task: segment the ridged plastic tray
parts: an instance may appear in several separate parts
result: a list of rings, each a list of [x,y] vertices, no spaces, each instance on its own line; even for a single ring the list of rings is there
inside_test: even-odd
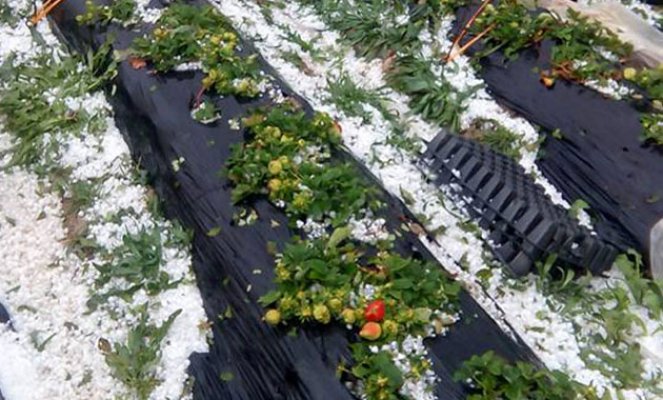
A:
[[[551,254],[556,254],[558,263],[568,267],[587,270],[596,275],[609,268],[617,254],[617,249],[603,242],[571,217],[565,209],[554,204],[521,166],[509,158],[492,150],[488,146],[442,131],[429,145],[423,156],[422,168],[432,182],[438,185],[449,185],[463,201],[471,216],[477,219],[481,227],[490,231],[489,244],[497,258],[504,262],[516,276],[524,275],[533,269],[535,263]]]

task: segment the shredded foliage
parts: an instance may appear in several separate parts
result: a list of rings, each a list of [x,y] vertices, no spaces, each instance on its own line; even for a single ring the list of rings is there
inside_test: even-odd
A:
[[[156,375],[156,367],[161,356],[161,343],[168,332],[174,321],[182,310],[178,310],[172,314],[159,326],[148,322],[147,305],[142,305],[137,311],[140,315],[138,323],[129,333],[125,343],[115,343],[112,351],[108,352],[105,356],[106,361],[112,371],[113,376],[132,390],[138,399],[143,400],[148,399],[151,393],[160,382]]]
[[[0,68],[0,74],[5,83],[0,89],[0,111],[5,117],[5,127],[17,137],[17,145],[12,157],[12,164],[25,166],[35,163],[40,157],[44,157],[46,146],[45,135],[59,133],[76,134],[87,131],[92,133],[99,132],[105,127],[105,119],[99,113],[90,114],[84,108],[70,109],[67,100],[83,97],[87,94],[100,89],[116,75],[116,65],[109,55],[110,47],[105,45],[98,53],[89,52],[84,59],[71,55],[61,55],[55,59],[51,53],[45,51],[30,62],[14,66],[14,57],[8,57]]]
[[[385,99],[381,96],[379,92],[366,90],[357,86],[346,73],[341,73],[339,77],[335,79],[327,79],[329,96],[327,97],[326,101],[333,104],[347,116],[352,117],[361,117],[365,123],[370,121],[372,117],[372,113],[363,106],[366,105],[371,106],[384,115],[388,120],[392,119],[385,107]]]
[[[436,18],[442,15],[453,7],[460,5],[463,1],[445,2],[419,2],[413,3],[408,1],[388,2],[381,0],[371,2],[351,3],[347,1],[328,1],[304,2],[310,4],[330,27],[341,32],[343,41],[356,49],[360,55],[370,58],[388,58],[387,81],[392,88],[411,97],[409,106],[426,120],[449,127],[456,132],[459,128],[459,117],[463,109],[463,101],[470,96],[475,88],[471,89],[466,93],[459,93],[443,78],[432,71],[430,63],[420,57],[419,51],[421,47],[420,34],[425,30],[434,31]],[[407,21],[398,25],[392,21],[397,15],[406,16]]]
[[[450,128],[456,132],[460,126],[460,115],[464,110],[463,101],[472,94],[472,89],[466,93],[459,93],[445,80],[437,76],[431,71],[430,66],[427,62],[415,57],[399,57],[394,62],[387,76],[388,83],[396,90],[410,97],[409,105],[413,110],[427,120]]]
[[[122,244],[104,257],[110,261],[99,264],[95,264],[95,268],[99,271],[99,275],[95,282],[96,288],[101,289],[110,284],[111,288],[104,291],[98,290],[88,302],[88,306],[93,309],[110,297],[119,297],[128,300],[140,289],[144,289],[149,295],[153,295],[176,286],[180,281],[171,279],[170,275],[161,269],[162,259],[162,237],[159,227],[155,227],[150,230],[143,230],[136,234],[125,234],[122,239]],[[118,285],[117,280],[125,281],[125,285]]]
[[[462,135],[470,139],[486,144],[494,150],[518,161],[521,156],[520,152],[522,143],[520,137],[497,122],[493,120],[478,119],[472,122],[471,127],[461,132]]]

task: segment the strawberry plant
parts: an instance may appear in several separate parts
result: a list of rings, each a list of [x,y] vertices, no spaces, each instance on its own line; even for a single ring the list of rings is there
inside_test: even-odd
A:
[[[111,2],[109,5],[97,5],[93,0],[89,0],[85,2],[86,8],[86,13],[76,16],[76,21],[81,24],[89,25],[98,24],[105,25],[113,21],[117,21],[125,23],[129,23],[133,17],[136,9],[136,4],[134,0],[120,0]]]
[[[651,101],[653,112],[642,114],[641,121],[643,128],[643,139],[663,147],[663,65],[653,69],[645,69],[637,70],[633,68],[625,68],[623,72],[624,78],[636,84],[645,90]]]
[[[345,238],[338,244],[334,244],[341,234],[349,235],[348,228],[338,228],[330,239],[300,240],[292,243],[279,255],[275,270],[278,288],[263,298],[263,304],[276,306],[283,320],[317,321],[324,323],[334,320],[348,323],[346,313],[353,312],[351,325],[361,329],[365,322],[381,323],[383,330],[382,339],[394,339],[407,334],[426,335],[426,331],[432,322],[438,321],[443,325],[448,322],[439,312],[440,308],[454,303],[460,288],[434,266],[384,251],[374,258],[365,259],[359,255],[369,250]],[[355,287],[369,285],[372,290],[372,298],[357,296]],[[446,307],[446,312],[453,312],[453,307]],[[319,310],[316,316],[316,306]]]
[[[220,114],[212,102],[207,100],[202,102],[196,107],[191,111],[192,118],[199,122],[203,124],[208,124],[212,123],[220,118]]]
[[[617,35],[603,27],[600,23],[569,9],[564,22],[551,14],[544,12],[535,17],[522,3],[514,1],[503,1],[496,7],[489,5],[481,16],[477,18],[472,30],[476,33],[488,30],[484,42],[484,48],[475,54],[475,58],[484,57],[498,50],[502,51],[507,58],[513,59],[525,48],[536,46],[546,39],[554,41],[551,54],[551,71],[541,71],[541,81],[550,88],[557,78],[581,82],[593,80],[619,79],[624,78],[640,86],[652,100],[653,111],[642,114],[643,139],[663,146],[663,116],[663,72],[660,68],[637,70],[628,67],[621,74],[619,63],[630,56],[633,50],[630,44],[622,42]]]
[[[311,119],[302,112],[283,106],[271,110],[259,111],[242,120],[253,136],[250,142],[234,148],[226,166],[229,179],[234,183],[233,200],[239,202],[255,195],[265,195],[276,204],[282,204],[293,220],[310,218],[320,221],[331,217],[333,226],[338,226],[352,216],[366,208],[377,209],[380,204],[374,196],[375,189],[367,186],[350,163],[331,162],[331,154],[340,145],[340,129],[328,115],[318,114]]]
[[[199,62],[206,75],[202,82],[203,90],[212,90],[219,94],[251,98],[259,96],[261,79],[256,55],[243,56],[239,54],[239,38],[226,19],[210,6],[198,7],[177,3],[166,9],[157,22],[155,28],[150,35],[138,38],[132,44],[134,55],[151,61],[155,69],[160,72],[167,72],[184,63]]]
[[[642,133],[644,140],[653,142],[660,146],[663,146],[663,113],[654,113],[650,114],[643,114],[641,117],[641,121],[643,128],[643,133]]]
[[[528,399],[533,400],[596,400],[600,398],[591,387],[585,386],[573,380],[562,372],[538,369],[531,364],[524,362],[510,363],[498,356],[492,350],[481,355],[470,358],[455,374],[455,379],[469,382],[474,393],[467,397],[471,400],[490,400],[497,399],[520,400]]]
[[[477,18],[472,30],[477,33],[488,29],[484,42],[485,47],[474,56],[478,58],[484,57],[498,50],[502,51],[507,58],[513,59],[525,48],[532,47],[547,39],[554,41],[551,57],[552,65],[552,78],[559,77],[566,79],[580,81],[613,77],[615,73],[615,60],[609,59],[602,50],[611,52],[616,59],[628,56],[632,50],[630,46],[621,42],[615,34],[605,29],[597,22],[592,21],[572,10],[568,11],[567,20],[563,21],[546,12],[535,16],[521,3],[514,1],[503,1],[496,7],[488,6],[483,14]]]

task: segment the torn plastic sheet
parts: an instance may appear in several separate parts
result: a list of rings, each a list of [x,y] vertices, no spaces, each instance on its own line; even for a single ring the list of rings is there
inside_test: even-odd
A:
[[[190,104],[200,86],[202,74],[199,70],[155,75],[144,69],[136,70],[125,61],[118,66],[117,91],[110,99],[116,114],[116,122],[129,144],[134,157],[153,179],[153,184],[164,203],[167,216],[178,219],[195,232],[192,252],[195,272],[207,315],[212,324],[213,340],[209,354],[192,354],[189,372],[195,380],[193,390],[195,399],[349,399],[354,397],[336,376],[338,361],[349,359],[348,341],[353,335],[339,326],[303,326],[292,336],[285,328],[275,329],[262,322],[263,309],[256,300],[273,287],[273,257],[267,249],[269,241],[281,249],[294,233],[288,229],[286,217],[266,200],[259,200],[252,206],[261,218],[248,227],[233,224],[233,215],[240,210],[231,204],[229,182],[219,173],[230,153],[230,146],[243,140],[242,133],[229,128],[229,120],[246,115],[246,111],[269,101],[264,98],[254,101],[240,101],[230,96],[214,99],[223,117],[211,125],[201,125],[190,117]],[[505,333],[468,293],[463,291],[460,297],[461,319],[447,334],[426,341],[439,383],[435,391],[440,399],[460,399],[466,396],[468,388],[452,379],[453,372],[472,355],[492,350],[509,360],[528,360],[541,365],[532,352],[514,332]],[[74,19],[85,7],[82,0],[64,2],[51,16],[66,41],[83,53],[90,47],[97,48],[112,34],[115,49],[126,49],[138,33],[116,26],[92,29],[79,26]],[[411,232],[397,240],[394,250],[402,254],[433,260],[432,256]],[[408,215],[402,204],[383,192],[388,208],[384,217],[390,229],[400,224],[400,218]],[[204,234],[214,227],[221,227],[221,233],[212,238]],[[177,173],[171,167],[172,159],[184,159]],[[298,98],[277,78],[277,82],[285,94]],[[275,77],[274,71],[261,59],[265,72]],[[243,44],[244,51],[250,51],[250,45]]]
[[[663,148],[641,142],[642,127],[639,120],[640,116],[636,104],[607,98],[595,91],[576,83],[558,80],[550,90],[539,82],[538,70],[549,69],[551,42],[544,42],[540,47],[523,51],[516,60],[506,61],[499,51],[481,60],[480,76],[485,80],[489,92],[503,105],[541,128],[547,133],[537,164],[547,179],[560,190],[569,203],[581,198],[587,202],[597,232],[601,238],[623,250],[634,248],[646,255],[650,249],[650,230],[663,216]],[[454,35],[469,17],[475,7],[459,9]],[[558,139],[549,134],[558,129],[563,138]],[[480,49],[478,44],[470,53]]]

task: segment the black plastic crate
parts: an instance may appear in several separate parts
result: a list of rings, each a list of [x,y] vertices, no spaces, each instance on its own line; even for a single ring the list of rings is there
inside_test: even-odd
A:
[[[488,146],[442,131],[429,145],[423,156],[422,166],[431,181],[437,185],[449,185],[463,201],[471,216],[477,219],[480,226],[489,231],[489,244],[497,258],[506,264],[515,275],[523,275],[532,270],[536,261],[541,260],[551,254],[557,254],[559,264],[578,269],[586,269],[596,275],[609,268],[617,254],[617,250],[599,239],[569,216],[566,210],[552,203],[543,190],[521,166],[511,159],[492,150]]]

